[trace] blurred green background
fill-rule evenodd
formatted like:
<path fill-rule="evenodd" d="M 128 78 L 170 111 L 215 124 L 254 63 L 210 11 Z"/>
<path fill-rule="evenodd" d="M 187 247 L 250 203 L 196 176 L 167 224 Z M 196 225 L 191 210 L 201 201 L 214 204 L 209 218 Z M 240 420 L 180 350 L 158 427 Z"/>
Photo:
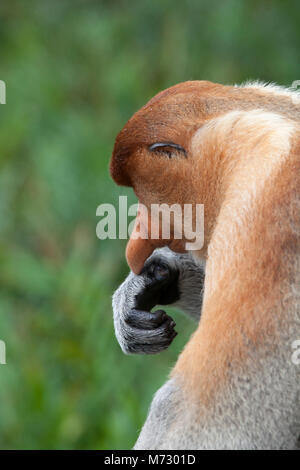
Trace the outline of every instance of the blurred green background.
<path fill-rule="evenodd" d="M 7 344 L 7 365 L 0 365 L 0 449 L 33 448 L 111 449 L 132 447 L 143 422 L 153 393 L 162 384 L 195 325 L 175 312 L 179 334 L 171 348 L 160 356 L 136 357 L 123 355 L 114 337 L 110 296 L 128 272 L 124 257 L 125 240 L 100 241 L 96 237 L 96 207 L 104 202 L 117 204 L 119 194 L 130 194 L 130 201 L 136 202 L 131 191 L 115 186 L 108 175 L 108 164 L 115 136 L 130 116 L 157 92 L 178 82 L 190 79 L 206 79 L 223 83 L 236 83 L 253 78 L 288 85 L 300 77 L 299 62 L 300 40 L 300 7 L 298 1 L 150 0 L 73 1 L 57 0 L 8 0 L 0 4 L 0 77 L 7 85 L 7 105 L 0 105 L 0 337 Z"/>

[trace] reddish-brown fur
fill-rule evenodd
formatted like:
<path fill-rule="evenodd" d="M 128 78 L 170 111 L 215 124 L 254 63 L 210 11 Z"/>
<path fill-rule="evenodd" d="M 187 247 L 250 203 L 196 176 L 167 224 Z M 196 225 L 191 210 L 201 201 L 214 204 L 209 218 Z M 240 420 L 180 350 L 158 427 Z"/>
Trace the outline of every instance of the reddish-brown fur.
<path fill-rule="evenodd" d="M 119 184 L 132 186 L 140 201 L 148 208 L 153 203 L 203 203 L 205 208 L 205 244 L 199 255 L 207 258 L 205 295 L 201 321 L 197 330 L 181 355 L 173 372 L 201 396 L 202 401 L 207 401 L 214 396 L 233 367 L 242 367 L 251 344 L 258 348 L 262 345 L 264 334 L 271 331 L 275 338 L 280 330 L 279 325 L 285 322 L 284 314 L 279 305 L 284 290 L 288 289 L 289 265 L 294 251 L 299 249 L 299 239 L 284 222 L 291 218 L 291 205 L 299 193 L 300 169 L 299 105 L 292 103 L 289 97 L 267 93 L 262 90 L 229 87 L 208 82 L 186 82 L 159 93 L 131 118 L 117 137 L 110 166 L 112 177 Z M 279 114 L 296 126 L 288 159 L 283 156 L 282 161 L 274 162 L 271 173 L 267 176 L 268 161 L 265 169 L 255 153 L 257 148 L 265 155 L 274 153 L 269 131 L 264 135 L 259 134 L 261 126 L 257 126 L 257 140 L 255 140 L 255 122 L 250 134 L 246 131 L 241 131 L 233 124 L 228 137 L 222 130 L 212 139 L 208 131 L 199 142 L 198 153 L 193 152 L 193 135 L 208 122 L 233 110 L 251 111 L 256 109 Z M 161 240 L 141 243 L 130 239 L 127 250 L 128 263 L 135 272 L 140 272 L 145 260 L 156 247 L 166 243 Z M 171 141 L 184 147 L 188 154 L 188 159 L 180 158 L 170 161 L 149 152 L 148 145 L 164 141 Z M 232 195 L 237 187 L 239 177 L 247 179 L 248 168 L 258 186 L 257 193 L 252 197 L 245 215 L 243 211 L 245 202 Z M 231 221 L 223 209 L 227 203 L 232 205 L 232 214 L 242 215 L 236 225 L 237 236 L 231 237 Z M 175 252 L 183 249 L 185 240 L 172 240 L 167 243 Z M 235 244 L 233 254 L 226 260 L 230 242 Z M 217 236 L 224 236 L 224 257 Z M 139 217 L 136 222 L 143 225 L 143 218 Z"/>
<path fill-rule="evenodd" d="M 206 292 L 201 321 L 198 328 L 179 359 L 173 372 L 184 378 L 191 390 L 197 390 L 201 397 L 202 402 L 207 402 L 213 397 L 231 372 L 232 367 L 246 367 L 249 348 L 263 349 L 266 336 L 274 338 L 274 350 L 278 344 L 276 338 L 289 320 L 282 309 L 281 299 L 289 292 L 289 284 L 293 281 L 289 273 L 294 255 L 300 248 L 299 234 L 291 233 L 289 221 L 293 209 L 292 202 L 299 193 L 300 177 L 300 145 L 297 146 L 287 166 L 279 171 L 268 183 L 258 202 L 260 210 L 252 213 L 247 236 L 239 240 L 235 246 L 236 256 L 234 260 L 234 266 L 230 263 L 224 270 L 214 290 Z M 207 261 L 207 276 L 214 276 L 211 263 Z"/>

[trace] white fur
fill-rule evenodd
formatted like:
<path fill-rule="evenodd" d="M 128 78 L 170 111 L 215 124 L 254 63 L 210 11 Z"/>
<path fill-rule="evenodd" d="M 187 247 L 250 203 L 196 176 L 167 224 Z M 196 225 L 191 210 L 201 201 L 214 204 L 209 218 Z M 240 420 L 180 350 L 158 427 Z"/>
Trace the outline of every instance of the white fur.
<path fill-rule="evenodd" d="M 290 98 L 294 104 L 300 104 L 300 93 L 298 88 L 292 86 L 288 87 L 283 87 L 271 82 L 270 83 L 258 81 L 247 81 L 240 85 L 235 85 L 236 87 L 243 88 L 251 88 L 255 89 L 278 96 L 282 96 Z"/>
<path fill-rule="evenodd" d="M 218 283 L 219 279 L 223 274 L 222 268 L 228 266 L 235 257 L 235 240 L 247 236 L 245 229 L 247 222 L 245 221 L 260 192 L 264 189 L 265 183 L 272 173 L 278 170 L 288 156 L 290 151 L 292 138 L 297 128 L 295 123 L 279 114 L 268 112 L 259 109 L 250 111 L 231 111 L 220 117 L 210 120 L 195 133 L 192 139 L 191 149 L 194 155 L 201 159 L 211 142 L 216 142 L 216 152 L 223 152 L 228 161 L 227 177 L 234 179 L 234 183 L 224 196 L 224 203 L 218 218 L 217 225 L 226 226 L 226 230 L 215 230 L 216 234 L 212 240 L 208 249 L 208 255 L 214 253 L 213 259 L 217 269 L 212 270 L 217 274 L 211 280 L 208 276 L 205 283 L 211 288 Z M 229 223 L 224 224 L 225 218 Z"/>

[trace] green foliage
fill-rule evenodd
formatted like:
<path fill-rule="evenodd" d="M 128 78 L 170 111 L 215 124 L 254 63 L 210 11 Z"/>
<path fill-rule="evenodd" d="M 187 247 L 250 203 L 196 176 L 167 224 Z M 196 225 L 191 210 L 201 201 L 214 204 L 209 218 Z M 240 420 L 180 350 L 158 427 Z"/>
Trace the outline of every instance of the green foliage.
<path fill-rule="evenodd" d="M 131 201 L 136 201 L 130 190 L 116 187 L 108 176 L 108 164 L 115 136 L 132 113 L 158 91 L 179 81 L 201 79 L 230 83 L 256 78 L 288 85 L 299 78 L 299 5 L 297 1 L 203 1 L 139 0 L 121 1 L 11 0 L 0 5 L 0 77 L 7 85 L 7 104 L 0 107 L 0 335 L 7 345 L 7 365 L 0 367 L 0 448 L 127 448 L 132 446 L 144 419 L 152 394 L 163 382 L 194 326 L 175 313 L 180 334 L 168 352 L 155 357 L 127 357 L 122 354 L 114 337 L 111 307 L 111 295 L 127 272 L 124 256 L 125 241 L 98 241 L 95 234 L 97 206 L 103 202 L 117 203 L 119 193 L 130 195 Z"/>

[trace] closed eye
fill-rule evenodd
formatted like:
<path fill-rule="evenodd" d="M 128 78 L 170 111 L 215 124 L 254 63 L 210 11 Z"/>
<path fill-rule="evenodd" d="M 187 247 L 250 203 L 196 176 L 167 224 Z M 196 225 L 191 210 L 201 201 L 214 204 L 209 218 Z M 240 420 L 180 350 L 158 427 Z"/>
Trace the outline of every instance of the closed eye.
<path fill-rule="evenodd" d="M 178 144 L 171 142 L 158 142 L 150 145 L 149 148 L 150 151 L 159 153 L 164 154 L 170 158 L 171 158 L 177 154 L 180 153 L 184 155 L 184 157 L 188 157 L 186 151 L 183 147 Z"/>

